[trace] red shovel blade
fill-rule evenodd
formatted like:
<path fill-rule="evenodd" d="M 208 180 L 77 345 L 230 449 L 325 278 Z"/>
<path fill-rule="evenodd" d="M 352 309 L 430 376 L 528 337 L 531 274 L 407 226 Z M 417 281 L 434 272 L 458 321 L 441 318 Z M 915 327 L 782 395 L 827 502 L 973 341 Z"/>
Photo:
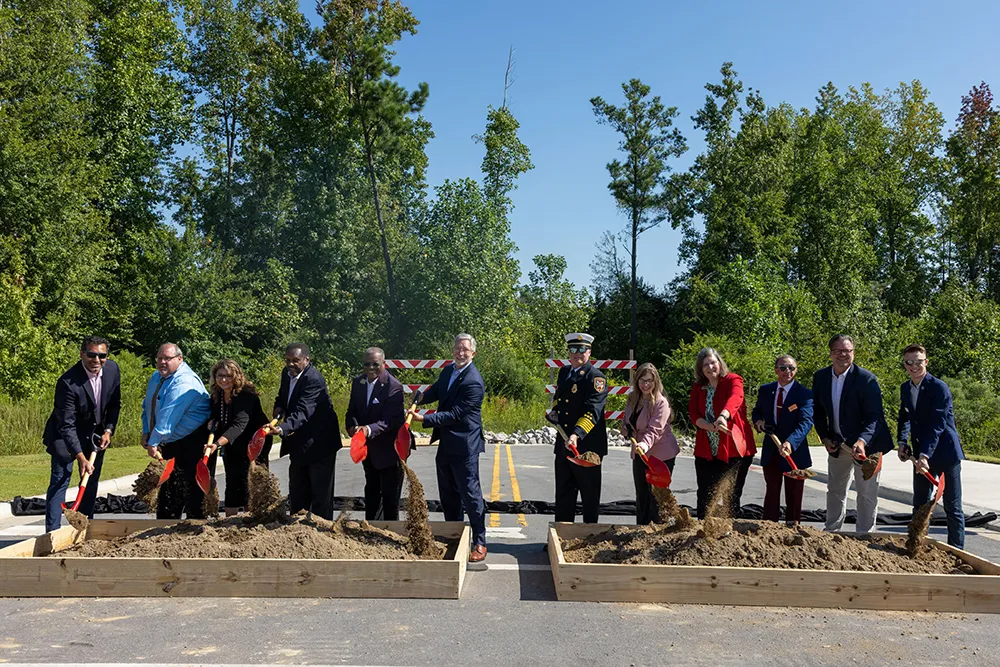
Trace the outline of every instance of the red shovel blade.
<path fill-rule="evenodd" d="M 652 470 L 646 470 L 645 475 L 646 481 L 651 485 L 660 488 L 668 488 L 672 480 L 668 477 L 664 477 L 653 473 Z"/>
<path fill-rule="evenodd" d="M 937 481 L 937 490 L 935 495 L 934 502 L 937 503 L 941 498 L 943 494 L 945 487 L 945 477 L 943 472 Z"/>
<path fill-rule="evenodd" d="M 204 456 L 199 461 L 196 467 L 195 475 L 195 479 L 198 486 L 206 496 L 209 492 L 211 487 L 211 476 L 207 464 L 208 456 Z"/>
<path fill-rule="evenodd" d="M 175 458 L 170 458 L 172 459 L 167 460 L 165 467 L 158 481 L 157 485 L 158 487 L 165 483 L 170 476 L 174 468 L 176 460 Z"/>
<path fill-rule="evenodd" d="M 359 463 L 365 459 L 367 455 L 366 435 L 364 430 L 360 426 L 351 439 L 350 444 L 350 455 L 352 460 L 355 464 Z"/>
<path fill-rule="evenodd" d="M 255 461 L 262 451 L 264 447 L 267 435 L 267 426 L 263 426 L 257 430 L 248 446 L 248 457 L 250 461 Z"/>
<path fill-rule="evenodd" d="M 411 444 L 409 420 L 398 430 L 395 440 L 394 445 L 397 453 L 401 461 L 405 462 L 408 458 L 411 452 L 410 446 Z"/>

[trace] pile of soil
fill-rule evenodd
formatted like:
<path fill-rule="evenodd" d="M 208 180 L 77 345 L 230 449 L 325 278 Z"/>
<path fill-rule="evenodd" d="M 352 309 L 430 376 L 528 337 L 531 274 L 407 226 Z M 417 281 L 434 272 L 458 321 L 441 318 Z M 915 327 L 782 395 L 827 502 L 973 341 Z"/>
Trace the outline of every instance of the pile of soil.
<path fill-rule="evenodd" d="M 679 506 L 678 502 L 670 489 L 666 487 L 660 487 L 652 486 L 652 492 L 657 504 L 658 515 L 657 519 L 658 523 L 670 525 L 676 528 L 681 529 L 690 527 L 692 522 L 692 518 L 688 510 Z"/>
<path fill-rule="evenodd" d="M 429 515 L 423 486 L 414 471 L 403 462 L 403 467 L 407 477 L 409 488 L 406 504 L 407 517 L 406 522 L 409 545 L 412 553 L 423 558 L 438 559 L 442 557 L 444 552 L 443 546 L 436 542 L 429 525 Z"/>
<path fill-rule="evenodd" d="M 594 452 L 590 451 L 586 451 L 581 454 L 580 458 L 588 462 L 593 463 L 599 465 L 601 464 L 601 457 Z"/>
<path fill-rule="evenodd" d="M 75 529 L 79 531 L 85 531 L 89 525 L 89 520 L 87 516 L 77 511 L 67 508 L 63 510 L 63 512 L 65 517 L 70 525 Z"/>
<path fill-rule="evenodd" d="M 931 517 L 935 502 L 931 501 L 922 505 L 917 511 L 913 513 L 911 520 L 908 526 L 908 534 L 906 542 L 906 549 L 909 556 L 914 557 L 919 553 L 924 543 L 924 539 L 927 533 Z"/>
<path fill-rule="evenodd" d="M 209 493 L 205 494 L 203 501 L 203 510 L 205 518 L 215 518 L 219 516 L 220 500 L 217 481 L 213 478 L 210 483 L 210 488 Z"/>
<path fill-rule="evenodd" d="M 279 521 L 286 516 L 286 503 L 282 496 L 278 480 L 268 467 L 251 462 L 248 477 L 249 496 L 247 509 L 253 520 L 262 523 L 269 523 Z"/>
<path fill-rule="evenodd" d="M 133 484 L 132 488 L 138 499 L 146 503 L 151 511 L 155 511 L 157 503 L 157 486 L 159 479 L 165 468 L 166 462 L 161 459 L 153 459 L 139 475 L 137 479 Z"/>
<path fill-rule="evenodd" d="M 243 517 L 232 517 L 213 521 L 189 520 L 167 527 L 156 527 L 111 540 L 90 540 L 52 555 L 56 557 L 87 557 L 226 558 L 358 559 L 413 560 L 420 558 L 410 552 L 408 539 L 398 534 L 374 527 L 367 523 L 343 518 L 333 522 L 318 518 L 297 517 L 286 522 L 263 524 L 250 521 Z"/>
<path fill-rule="evenodd" d="M 562 546 L 567 562 L 583 563 L 655 564 L 829 570 L 914 573 L 975 574 L 974 570 L 958 558 L 943 550 L 927 546 L 920 547 L 915 557 L 909 557 L 902 537 L 879 535 L 849 536 L 824 532 L 808 527 L 790 527 L 774 522 L 719 519 L 731 522 L 731 530 L 714 538 L 707 536 L 703 522 L 695 520 L 692 526 L 682 529 L 659 526 L 617 526 L 585 538 L 564 540 Z"/>
<path fill-rule="evenodd" d="M 876 452 L 866 458 L 861 467 L 864 480 L 870 480 L 874 475 L 878 467 L 878 465 L 882 456 L 882 453 Z"/>

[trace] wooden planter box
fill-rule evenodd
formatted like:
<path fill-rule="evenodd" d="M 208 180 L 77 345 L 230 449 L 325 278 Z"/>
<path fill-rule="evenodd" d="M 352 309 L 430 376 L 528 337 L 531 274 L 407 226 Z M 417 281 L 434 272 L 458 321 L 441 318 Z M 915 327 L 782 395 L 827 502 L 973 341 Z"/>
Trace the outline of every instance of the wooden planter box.
<path fill-rule="evenodd" d="M 0 549 L 0 597 L 322 597 L 345 598 L 460 598 L 470 546 L 470 530 L 463 522 L 431 522 L 433 535 L 453 541 L 443 560 L 228 559 L 220 558 L 64 558 L 44 557 L 84 539 L 105 539 L 123 536 L 147 528 L 175 524 L 174 520 L 92 520 L 84 537 L 71 526 Z M 372 522 L 377 526 L 406 535 L 405 522 Z"/>
<path fill-rule="evenodd" d="M 564 558 L 560 540 L 585 537 L 613 527 L 607 524 L 582 524 L 550 523 L 548 550 L 557 596 L 562 601 L 649 602 L 733 605 L 818 607 L 861 609 L 953 612 L 1000 612 L 1000 566 L 940 542 L 928 540 L 934 547 L 953 552 L 981 574 L 975 575 L 917 574 L 731 567 L 568 563 Z"/>

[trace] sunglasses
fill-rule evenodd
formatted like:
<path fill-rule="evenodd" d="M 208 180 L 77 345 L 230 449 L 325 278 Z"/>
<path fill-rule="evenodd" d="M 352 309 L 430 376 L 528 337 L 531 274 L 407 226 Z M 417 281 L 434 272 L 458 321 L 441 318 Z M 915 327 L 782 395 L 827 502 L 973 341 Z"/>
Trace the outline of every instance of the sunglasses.
<path fill-rule="evenodd" d="M 797 370 L 796 366 L 782 365 L 780 365 L 776 367 L 778 371 L 789 372 L 793 372 Z"/>
<path fill-rule="evenodd" d="M 364 362 L 363 365 L 364 368 L 378 368 L 382 365 L 381 362 Z"/>
<path fill-rule="evenodd" d="M 917 359 L 915 360 L 904 360 L 904 364 L 911 367 L 914 366 L 919 366 L 923 365 L 926 361 L 926 359 Z"/>
<path fill-rule="evenodd" d="M 581 345 L 575 346 L 569 346 L 567 350 L 571 353 L 582 354 L 589 350 L 589 346 Z"/>
<path fill-rule="evenodd" d="M 107 359 L 109 353 L 102 353 L 90 351 L 86 351 L 85 354 L 88 358 L 93 359 L 97 358 L 103 360 Z"/>

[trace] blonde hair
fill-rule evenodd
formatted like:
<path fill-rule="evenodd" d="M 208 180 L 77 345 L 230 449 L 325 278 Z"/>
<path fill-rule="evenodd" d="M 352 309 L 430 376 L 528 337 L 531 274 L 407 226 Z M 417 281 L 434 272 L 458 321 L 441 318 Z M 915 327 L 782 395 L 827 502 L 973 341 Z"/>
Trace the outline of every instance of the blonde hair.
<path fill-rule="evenodd" d="M 256 394 L 256 389 L 252 382 L 247 379 L 241 367 L 234 359 L 224 358 L 214 364 L 211 370 L 211 394 L 214 401 L 219 401 L 223 400 L 223 391 L 218 385 L 216 381 L 216 375 L 219 370 L 225 369 L 233 380 L 233 387 L 232 392 L 234 396 L 244 390 Z"/>
<path fill-rule="evenodd" d="M 650 403 L 654 405 L 661 395 L 667 400 L 669 405 L 669 399 L 664 391 L 661 379 L 659 375 L 658 370 L 652 363 L 647 362 L 639 366 L 635 374 L 630 393 L 627 400 L 627 406 L 633 414 L 644 397 L 641 391 L 639 384 L 643 377 L 649 375 L 653 377 L 653 387 L 650 393 Z"/>

